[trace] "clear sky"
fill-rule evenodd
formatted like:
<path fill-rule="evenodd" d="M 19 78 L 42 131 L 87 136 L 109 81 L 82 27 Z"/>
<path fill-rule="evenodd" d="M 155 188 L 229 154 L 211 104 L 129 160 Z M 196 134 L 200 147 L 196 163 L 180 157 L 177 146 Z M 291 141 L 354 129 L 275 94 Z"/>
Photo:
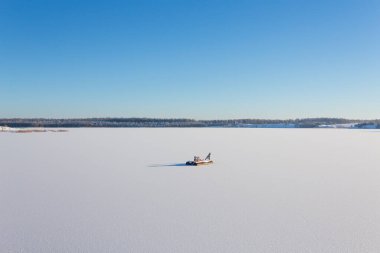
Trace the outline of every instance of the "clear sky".
<path fill-rule="evenodd" d="M 278 1 L 264 0 L 260 1 L 154 0 L 149 1 L 79 0 L 0 0 L 0 117 L 146 117 L 180 117 L 200 119 L 247 118 L 282 118 L 315 117 L 380 118 L 380 0 L 358 0 Z"/>

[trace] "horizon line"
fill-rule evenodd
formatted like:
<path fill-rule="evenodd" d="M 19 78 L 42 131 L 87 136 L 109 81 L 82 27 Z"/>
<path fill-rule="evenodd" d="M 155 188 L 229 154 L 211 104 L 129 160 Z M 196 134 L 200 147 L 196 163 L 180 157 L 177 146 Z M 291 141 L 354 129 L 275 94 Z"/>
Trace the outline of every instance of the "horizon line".
<path fill-rule="evenodd" d="M 220 119 L 222 118 L 216 119 L 199 119 L 180 117 L 175 117 L 171 118 L 167 117 L 115 117 L 108 116 L 104 117 L 0 117 L 0 120 L 16 120 L 20 119 L 29 120 L 82 120 L 87 119 L 85 120 L 92 119 L 141 119 L 164 120 L 181 120 L 204 121 L 224 121 L 237 120 L 235 121 L 242 120 L 256 120 L 279 121 L 293 121 L 297 120 L 316 119 L 338 119 L 342 120 L 363 121 L 380 120 L 380 118 L 365 119 L 365 118 L 360 119 L 356 118 L 356 119 L 351 118 L 337 117 L 306 117 L 284 118 L 245 118 L 228 118 Z"/>

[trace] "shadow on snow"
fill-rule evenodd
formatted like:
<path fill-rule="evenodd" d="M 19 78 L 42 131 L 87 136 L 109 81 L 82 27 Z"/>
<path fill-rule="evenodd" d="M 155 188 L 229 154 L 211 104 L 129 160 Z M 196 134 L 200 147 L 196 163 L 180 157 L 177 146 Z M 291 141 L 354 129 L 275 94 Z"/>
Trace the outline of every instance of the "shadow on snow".
<path fill-rule="evenodd" d="M 147 166 L 149 167 L 179 167 L 188 166 L 192 166 L 190 165 L 186 165 L 186 163 L 174 163 L 170 164 L 155 164 Z"/>

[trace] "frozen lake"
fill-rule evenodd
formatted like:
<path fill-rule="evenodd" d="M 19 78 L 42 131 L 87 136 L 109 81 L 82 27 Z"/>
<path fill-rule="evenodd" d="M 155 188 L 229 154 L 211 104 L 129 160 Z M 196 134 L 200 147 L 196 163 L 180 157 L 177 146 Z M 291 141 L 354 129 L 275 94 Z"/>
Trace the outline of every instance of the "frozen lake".
<path fill-rule="evenodd" d="M 22 134 L 0 133 L 0 251 L 13 253 L 76 252 L 93 253 L 102 252 L 216 252 L 380 252 L 380 131 L 371 130 L 319 129 L 71 129 L 66 133 L 40 133 Z M 190 160 L 196 154 L 204 156 L 211 151 L 214 165 L 197 167 L 173 166 Z"/>

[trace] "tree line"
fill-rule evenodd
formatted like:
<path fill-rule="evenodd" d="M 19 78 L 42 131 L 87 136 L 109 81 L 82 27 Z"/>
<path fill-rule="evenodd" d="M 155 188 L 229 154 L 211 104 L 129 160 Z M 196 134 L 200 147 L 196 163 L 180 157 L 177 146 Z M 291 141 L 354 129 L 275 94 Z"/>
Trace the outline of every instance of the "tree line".
<path fill-rule="evenodd" d="M 323 125 L 345 124 L 356 123 L 358 128 L 374 124 L 375 128 L 380 128 L 380 120 L 357 120 L 338 118 L 309 118 L 280 120 L 270 119 L 239 119 L 217 120 L 200 120 L 180 118 L 171 118 L 167 119 L 163 118 L 84 118 L 62 119 L 34 118 L 2 118 L 0 121 L 0 126 L 19 127 L 65 127 L 69 128 L 74 127 L 249 127 L 272 126 L 279 125 L 300 128 L 314 128 Z"/>

